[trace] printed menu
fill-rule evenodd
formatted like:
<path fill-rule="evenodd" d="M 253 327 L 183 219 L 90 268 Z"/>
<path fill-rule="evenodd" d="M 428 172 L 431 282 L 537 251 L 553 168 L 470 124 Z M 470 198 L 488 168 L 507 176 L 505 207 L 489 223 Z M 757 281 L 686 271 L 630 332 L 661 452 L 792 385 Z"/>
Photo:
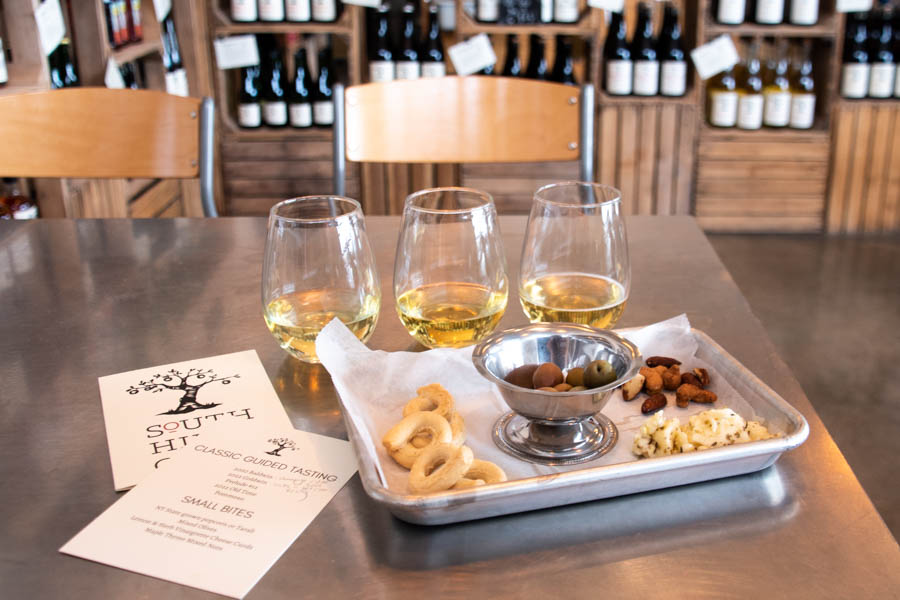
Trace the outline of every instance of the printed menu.
<path fill-rule="evenodd" d="M 152 473 L 63 546 L 60 552 L 235 598 L 243 598 L 356 471 L 356 460 L 349 442 L 292 429 L 273 429 L 266 426 L 245 430 L 242 437 L 215 435 L 190 442 L 167 467 Z"/>

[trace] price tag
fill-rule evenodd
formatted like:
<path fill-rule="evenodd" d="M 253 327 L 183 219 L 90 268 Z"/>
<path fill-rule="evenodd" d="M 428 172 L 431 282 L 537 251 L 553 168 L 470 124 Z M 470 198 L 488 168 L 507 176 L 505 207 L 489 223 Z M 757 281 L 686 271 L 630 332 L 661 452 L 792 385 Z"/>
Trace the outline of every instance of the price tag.
<path fill-rule="evenodd" d="M 215 39 L 214 48 L 218 69 L 223 70 L 258 65 L 260 62 L 256 36 L 251 34 Z"/>
<path fill-rule="evenodd" d="M 35 18 L 42 49 L 45 55 L 51 54 L 60 43 L 65 36 L 66 28 L 59 0 L 49 0 L 39 5 L 35 11 Z"/>
<path fill-rule="evenodd" d="M 160 24 L 164 20 L 171 10 L 172 4 L 171 0 L 153 0 L 154 7 L 157 20 Z"/>
<path fill-rule="evenodd" d="M 487 34 L 481 33 L 463 42 L 454 45 L 448 48 L 448 55 L 458 75 L 470 75 L 496 63 L 497 59 Z"/>
<path fill-rule="evenodd" d="M 589 7 L 607 10 L 608 11 L 621 13 L 624 9 L 624 0 L 588 0 L 587 3 Z"/>
<path fill-rule="evenodd" d="M 709 42 L 697 47 L 691 51 L 691 57 L 701 79 L 707 79 L 736 65 L 740 59 L 732 38 L 726 33 Z"/>
<path fill-rule="evenodd" d="M 110 57 L 108 60 L 104 79 L 105 87 L 113 89 L 123 89 L 126 87 L 125 82 L 118 65 L 114 58 Z"/>
<path fill-rule="evenodd" d="M 873 5 L 873 0 L 836 0 L 836 11 L 845 13 L 852 12 L 867 12 L 871 10 Z"/>
<path fill-rule="evenodd" d="M 351 4 L 365 7 L 378 8 L 382 4 L 382 0 L 343 0 L 343 4 Z"/>

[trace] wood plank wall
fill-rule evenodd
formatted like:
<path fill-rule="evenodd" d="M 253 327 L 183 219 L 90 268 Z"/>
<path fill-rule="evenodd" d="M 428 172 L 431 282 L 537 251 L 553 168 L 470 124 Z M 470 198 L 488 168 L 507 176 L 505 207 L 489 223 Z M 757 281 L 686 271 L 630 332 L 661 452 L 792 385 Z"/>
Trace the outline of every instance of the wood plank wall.
<path fill-rule="evenodd" d="M 360 198 L 350 193 L 350 182 L 349 177 L 351 166 L 361 174 L 362 179 L 361 202 L 366 215 L 394 215 L 401 214 L 406 197 L 413 192 L 427 188 L 453 186 L 461 185 L 459 165 L 453 164 L 395 164 L 373 163 L 348 163 L 348 195 L 355 198 Z"/>
<path fill-rule="evenodd" d="M 830 233 L 867 233 L 900 231 L 900 102 L 857 102 L 844 101 L 837 104 L 834 111 L 834 125 L 832 137 L 832 163 L 827 200 L 826 230 Z"/>

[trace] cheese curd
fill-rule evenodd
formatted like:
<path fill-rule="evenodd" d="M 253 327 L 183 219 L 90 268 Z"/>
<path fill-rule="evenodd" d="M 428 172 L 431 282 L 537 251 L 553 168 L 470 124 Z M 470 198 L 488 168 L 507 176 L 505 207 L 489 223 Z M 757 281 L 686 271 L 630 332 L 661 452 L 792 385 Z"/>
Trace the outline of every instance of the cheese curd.
<path fill-rule="evenodd" d="M 752 441 L 768 439 L 774 437 L 763 425 L 755 421 L 746 421 L 732 409 L 724 408 L 704 411 L 690 417 L 687 423 L 682 426 L 678 418 L 665 419 L 663 410 L 652 415 L 641 427 L 633 440 L 632 451 L 635 455 L 649 458 L 693 451 Z"/>

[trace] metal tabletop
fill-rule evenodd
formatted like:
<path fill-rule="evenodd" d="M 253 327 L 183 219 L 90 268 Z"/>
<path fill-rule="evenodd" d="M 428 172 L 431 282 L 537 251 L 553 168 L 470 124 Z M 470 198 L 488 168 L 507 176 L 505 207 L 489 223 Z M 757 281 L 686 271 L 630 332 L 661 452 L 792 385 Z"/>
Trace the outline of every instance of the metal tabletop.
<path fill-rule="evenodd" d="M 629 217 L 633 280 L 631 296 L 620 326 L 643 325 L 686 312 L 694 326 L 706 332 L 805 415 L 812 431 L 807 442 L 762 472 L 694 485 L 449 526 L 425 527 L 402 523 L 369 500 L 355 476 L 251 591 L 248 598 L 285 598 L 583 597 L 833 598 L 900 598 L 900 551 L 835 444 L 693 219 L 682 217 Z M 288 358 L 268 332 L 261 316 L 260 275 L 266 220 L 259 218 L 217 219 L 0 222 L 0 507 L 0 595 L 7 598 L 202 598 L 214 595 L 57 553 L 59 547 L 116 500 L 96 377 L 139 368 L 248 349 L 257 351 L 296 428 L 347 438 L 330 377 L 322 368 Z M 398 217 L 369 217 L 367 223 L 384 287 L 383 308 L 370 347 L 394 351 L 416 347 L 396 317 L 391 286 Z M 516 281 L 525 218 L 501 218 L 512 284 Z M 527 322 L 513 298 L 499 327 Z"/>

